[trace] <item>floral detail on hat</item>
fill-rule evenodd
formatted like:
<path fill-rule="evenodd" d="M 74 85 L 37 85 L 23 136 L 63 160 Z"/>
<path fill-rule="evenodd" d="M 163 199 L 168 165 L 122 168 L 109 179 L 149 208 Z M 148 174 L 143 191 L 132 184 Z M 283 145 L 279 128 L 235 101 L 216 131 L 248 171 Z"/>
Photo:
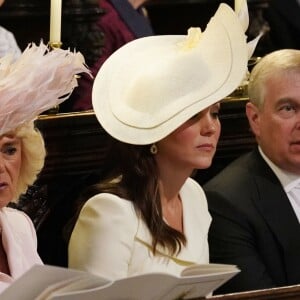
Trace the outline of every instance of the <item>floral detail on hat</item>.
<path fill-rule="evenodd" d="M 202 35 L 201 29 L 198 27 L 190 27 L 188 30 L 188 32 L 185 41 L 180 44 L 181 49 L 184 50 L 188 50 L 196 47 L 199 43 L 201 38 L 201 33 Z"/>

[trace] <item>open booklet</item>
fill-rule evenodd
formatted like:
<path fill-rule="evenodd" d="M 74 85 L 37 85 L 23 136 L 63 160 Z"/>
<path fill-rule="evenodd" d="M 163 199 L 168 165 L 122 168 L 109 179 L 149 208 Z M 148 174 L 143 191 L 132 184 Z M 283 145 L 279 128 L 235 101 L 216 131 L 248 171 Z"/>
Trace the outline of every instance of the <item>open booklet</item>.
<path fill-rule="evenodd" d="M 176 276 L 166 273 L 149 273 L 141 275 L 129 277 L 113 281 L 82 271 L 47 265 L 35 265 L 28 271 L 5 290 L 0 296 L 1 300 L 21 299 L 24 300 L 70 300 L 155 300 L 193 299 L 192 298 L 204 297 L 212 292 L 240 271 L 235 265 L 211 264 L 204 264 L 202 265 L 195 265 L 188 267 L 182 271 L 181 276 Z"/>

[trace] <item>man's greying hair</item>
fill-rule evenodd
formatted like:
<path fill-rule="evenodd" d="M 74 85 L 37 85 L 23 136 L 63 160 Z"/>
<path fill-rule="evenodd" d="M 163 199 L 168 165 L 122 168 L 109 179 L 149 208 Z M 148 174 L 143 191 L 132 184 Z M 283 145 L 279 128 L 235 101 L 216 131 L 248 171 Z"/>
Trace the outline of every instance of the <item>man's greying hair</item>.
<path fill-rule="evenodd" d="M 290 49 L 282 49 L 270 53 L 260 59 L 253 69 L 250 75 L 248 87 L 248 94 L 250 102 L 259 108 L 262 108 L 264 101 L 264 89 L 265 83 L 271 76 L 273 77 L 280 73 L 285 72 L 300 72 L 300 50 Z"/>

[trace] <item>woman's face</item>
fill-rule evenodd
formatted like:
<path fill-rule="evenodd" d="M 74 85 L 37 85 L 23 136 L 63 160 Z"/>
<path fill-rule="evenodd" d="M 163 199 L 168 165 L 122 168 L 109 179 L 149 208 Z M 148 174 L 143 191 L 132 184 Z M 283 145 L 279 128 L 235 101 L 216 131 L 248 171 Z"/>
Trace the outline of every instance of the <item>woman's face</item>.
<path fill-rule="evenodd" d="M 9 202 L 13 200 L 15 193 L 20 172 L 21 164 L 21 140 L 13 135 L 4 135 L 0 137 L 0 208 L 6 206 Z"/>
<path fill-rule="evenodd" d="M 157 143 L 158 153 L 156 154 L 158 163 L 159 164 L 167 162 L 170 165 L 189 170 L 209 168 L 216 150 L 217 144 L 220 134 L 221 128 L 218 116 L 220 107 L 220 103 L 217 103 L 200 112 L 186 122 L 165 138 Z"/>

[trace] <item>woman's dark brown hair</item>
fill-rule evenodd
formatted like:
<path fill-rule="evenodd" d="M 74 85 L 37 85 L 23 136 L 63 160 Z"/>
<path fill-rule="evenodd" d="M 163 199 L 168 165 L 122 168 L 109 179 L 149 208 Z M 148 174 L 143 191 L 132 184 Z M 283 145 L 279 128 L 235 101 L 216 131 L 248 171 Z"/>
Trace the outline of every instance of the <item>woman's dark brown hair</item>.
<path fill-rule="evenodd" d="M 109 152 L 109 161 L 113 163 L 111 171 L 105 180 L 88 188 L 81 196 L 79 202 L 77 217 L 85 201 L 96 194 L 101 193 L 112 193 L 132 202 L 135 208 L 137 214 L 141 215 L 153 237 L 152 245 L 152 249 L 155 254 L 157 244 L 169 249 L 170 253 L 179 253 L 182 245 L 186 244 L 186 238 L 182 233 L 167 225 L 163 218 L 162 209 L 158 185 L 158 170 L 154 154 L 150 154 L 150 145 L 132 145 L 116 141 L 114 141 Z M 121 180 L 113 180 L 118 178 Z"/>

